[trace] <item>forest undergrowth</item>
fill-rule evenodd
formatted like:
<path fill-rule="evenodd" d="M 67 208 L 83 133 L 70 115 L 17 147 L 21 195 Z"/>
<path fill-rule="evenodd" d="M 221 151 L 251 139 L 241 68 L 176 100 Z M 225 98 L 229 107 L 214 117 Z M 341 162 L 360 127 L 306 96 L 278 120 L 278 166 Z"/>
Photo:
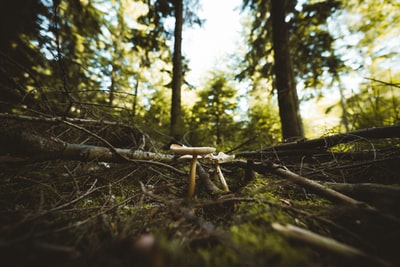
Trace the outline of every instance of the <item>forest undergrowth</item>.
<path fill-rule="evenodd" d="M 136 127 L 124 125 L 109 125 L 105 122 L 85 122 L 85 131 L 59 120 L 51 121 L 20 119 L 15 118 L 2 118 L 3 127 L 0 156 L 0 254 L 5 266 L 276 266 L 400 266 L 400 258 L 396 244 L 400 237 L 400 176 L 400 163 L 399 128 L 391 128 L 383 134 L 372 129 L 366 134 L 343 134 L 333 138 L 327 137 L 270 146 L 263 149 L 247 151 L 245 145 L 235 155 L 235 160 L 220 165 L 229 186 L 229 192 L 218 190 L 212 191 L 198 178 L 195 197 L 187 200 L 188 163 L 173 159 L 166 163 L 156 161 L 102 162 L 94 160 L 37 159 L 34 148 L 14 143 L 15 133 L 24 131 L 45 138 L 76 144 L 108 147 L 103 141 L 114 147 L 145 151 L 169 155 L 171 151 L 161 148 L 166 145 Z M 302 179 L 322 185 L 320 191 L 284 176 L 285 171 L 296 174 Z M 213 165 L 206 162 L 201 164 L 211 182 L 221 188 Z M 325 190 L 332 190 L 350 198 L 348 202 L 325 195 Z M 317 145 L 319 140 L 324 140 L 324 146 Z"/>

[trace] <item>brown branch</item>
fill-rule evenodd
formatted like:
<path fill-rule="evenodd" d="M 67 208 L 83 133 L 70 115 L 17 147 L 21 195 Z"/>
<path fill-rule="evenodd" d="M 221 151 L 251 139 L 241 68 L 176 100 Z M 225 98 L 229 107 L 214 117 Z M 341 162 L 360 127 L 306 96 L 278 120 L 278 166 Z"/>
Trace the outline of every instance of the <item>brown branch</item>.
<path fill-rule="evenodd" d="M 241 152 L 234 155 L 237 157 L 245 157 L 245 158 L 263 155 L 263 153 L 272 152 L 277 152 L 299 150 L 310 150 L 309 153 L 316 153 L 315 150 L 323 151 L 338 144 L 348 143 L 356 140 L 365 139 L 397 138 L 400 138 L 400 125 L 392 125 L 383 127 L 369 128 L 363 129 L 341 134 L 337 134 L 314 139 L 306 140 L 302 140 L 294 142 L 280 144 L 257 151 L 251 152 Z"/>
<path fill-rule="evenodd" d="M 374 82 L 380 83 L 384 85 L 391 86 L 395 87 L 400 88 L 400 83 L 395 83 L 387 82 L 379 80 L 372 78 L 365 77 L 363 78 Z"/>
<path fill-rule="evenodd" d="M 211 181 L 209 174 L 207 173 L 199 162 L 197 162 L 197 174 L 208 192 L 211 194 L 222 191 Z"/>
<path fill-rule="evenodd" d="M 379 216 L 388 220 L 396 223 L 400 223 L 400 219 L 394 216 L 387 214 L 383 213 L 379 210 L 363 201 L 360 201 L 332 189 L 322 185 L 315 181 L 311 180 L 292 172 L 286 168 L 277 164 L 276 164 L 271 161 L 267 160 L 261 163 L 252 163 L 251 168 L 256 172 L 264 175 L 268 172 L 276 174 L 296 184 L 300 185 L 309 190 L 320 196 L 330 200 L 336 202 L 347 204 L 357 208 L 360 208 L 366 211 Z M 243 161 L 236 160 L 228 164 L 234 164 L 241 167 L 245 168 L 247 166 L 247 162 Z"/>
<path fill-rule="evenodd" d="M 103 125 L 118 126 L 134 128 L 134 126 L 126 124 L 120 122 L 101 120 L 88 119 L 78 118 L 71 118 L 67 117 L 67 118 L 52 116 L 54 117 L 45 117 L 43 113 L 42 115 L 44 116 L 35 116 L 37 117 L 32 116 L 17 114 L 0 113 L 0 118 L 3 119 L 10 119 L 20 121 L 26 121 L 35 122 L 46 123 L 50 124 L 61 123 L 64 121 L 70 122 L 71 123 L 86 124 Z M 137 129 L 135 128 L 135 130 L 139 130 Z"/>
<path fill-rule="evenodd" d="M 306 178 L 297 174 L 292 172 L 284 167 L 278 165 L 273 163 L 271 163 L 270 171 L 295 183 L 296 184 L 301 185 L 310 190 L 333 201 L 350 204 L 356 206 L 362 206 L 366 207 L 367 205 L 366 203 L 356 200 L 330 188 L 324 186 L 312 180 Z"/>
<path fill-rule="evenodd" d="M 293 225 L 284 225 L 277 223 L 273 223 L 272 226 L 275 230 L 287 237 L 306 243 L 314 247 L 328 251 L 336 254 L 342 256 L 352 259 L 356 260 L 358 263 L 363 262 L 362 266 L 392 266 L 391 264 L 376 257 L 369 255 L 362 251 L 358 249 L 342 243 L 335 240 L 331 238 L 323 236 L 305 229 L 303 229 Z"/>
<path fill-rule="evenodd" d="M 354 199 L 343 194 L 339 192 L 324 186 L 312 180 L 311 180 L 292 172 L 286 168 L 277 164 L 276 164 L 269 160 L 265 160 L 264 162 L 253 163 L 250 165 L 253 170 L 258 173 L 264 175 L 268 172 L 276 174 L 296 184 L 300 185 L 313 192 L 332 201 L 337 202 L 346 203 L 355 206 L 360 206 L 367 207 L 373 209 L 373 207 L 369 207 L 366 203 Z M 225 164 L 233 164 L 244 168 L 249 165 L 244 161 L 236 160 Z"/>
<path fill-rule="evenodd" d="M 23 132 L 24 133 L 11 133 L 0 135 L 0 153 L 10 155 L 8 156 L 23 157 L 32 160 L 41 161 L 59 159 L 70 160 L 89 161 L 98 160 L 96 161 L 114 162 L 119 163 L 126 162 L 126 159 L 117 156 L 121 155 L 129 160 L 136 160 L 140 162 L 145 161 L 174 162 L 175 158 L 173 155 L 156 153 L 137 150 L 124 149 L 114 148 L 117 155 L 107 147 L 78 144 L 72 144 L 56 139 L 49 139 Z"/>
<path fill-rule="evenodd" d="M 76 160 L 84 162 L 95 161 L 122 163 L 130 162 L 157 165 L 171 170 L 184 176 L 186 173 L 165 163 L 171 163 L 175 161 L 175 156 L 167 154 L 163 154 L 138 150 L 114 148 L 110 150 L 110 148 L 97 146 L 78 144 L 70 144 L 57 139 L 48 139 L 35 135 L 27 133 L 9 133 L 0 134 L 0 163 L 26 162 L 35 161 L 43 161 L 59 159 L 68 160 Z"/>
<path fill-rule="evenodd" d="M 328 187 L 343 193 L 361 198 L 371 198 L 378 197 L 383 199 L 388 198 L 395 200 L 400 200 L 400 186 L 396 185 L 388 185 L 369 183 L 359 183 L 355 184 L 343 183 L 323 183 Z"/>

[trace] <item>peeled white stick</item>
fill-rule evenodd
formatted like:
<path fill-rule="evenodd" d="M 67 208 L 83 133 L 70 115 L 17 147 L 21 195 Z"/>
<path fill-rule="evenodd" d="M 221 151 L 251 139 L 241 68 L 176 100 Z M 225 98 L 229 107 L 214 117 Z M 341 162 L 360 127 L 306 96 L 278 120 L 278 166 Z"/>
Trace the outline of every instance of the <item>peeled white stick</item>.
<path fill-rule="evenodd" d="M 225 191 L 229 191 L 229 188 L 227 183 L 224 177 L 220 167 L 218 162 L 216 165 L 216 168 L 217 174 L 221 182 L 222 186 Z"/>

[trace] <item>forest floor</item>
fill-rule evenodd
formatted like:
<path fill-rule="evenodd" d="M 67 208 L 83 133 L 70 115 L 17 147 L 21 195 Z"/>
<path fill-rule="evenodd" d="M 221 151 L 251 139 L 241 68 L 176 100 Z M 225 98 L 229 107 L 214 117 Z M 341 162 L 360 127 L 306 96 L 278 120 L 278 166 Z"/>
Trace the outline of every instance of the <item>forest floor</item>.
<path fill-rule="evenodd" d="M 352 140 L 323 147 L 312 147 L 296 142 L 288 146 L 274 146 L 261 150 L 235 153 L 237 161 L 220 165 L 229 186 L 229 193 L 219 189 L 211 193 L 199 179 L 194 199 L 186 199 L 189 167 L 187 162 L 158 163 L 153 161 L 111 162 L 68 160 L 61 158 L 36 160 L 34 154 L 21 156 L 21 147 L 17 148 L 20 157 L 11 159 L 13 143 L 3 138 L 0 159 L 0 255 L 3 266 L 151 266 L 155 267 L 174 266 L 400 266 L 399 242 L 400 236 L 400 136 L 397 129 L 393 137 L 367 138 L 352 134 L 340 136 L 342 141 L 350 135 Z M 2 122 L 8 130 L 28 131 L 47 137 L 79 144 L 104 145 L 101 140 L 114 140 L 111 145 L 124 146 L 119 141 L 129 137 L 142 149 L 170 154 L 168 150 L 162 151 L 154 141 L 141 132 L 126 133 L 115 126 L 97 126 L 89 129 L 97 135 L 89 135 L 67 124 L 49 126 L 47 121 L 41 126 L 36 122 L 17 123 L 10 118 Z M 281 175 L 274 168 L 253 170 L 252 166 L 265 162 L 322 185 L 322 191 L 315 191 Z M 323 193 L 327 187 L 357 201 L 353 203 L 329 197 Z M 221 187 L 211 164 L 201 164 L 214 184 Z"/>

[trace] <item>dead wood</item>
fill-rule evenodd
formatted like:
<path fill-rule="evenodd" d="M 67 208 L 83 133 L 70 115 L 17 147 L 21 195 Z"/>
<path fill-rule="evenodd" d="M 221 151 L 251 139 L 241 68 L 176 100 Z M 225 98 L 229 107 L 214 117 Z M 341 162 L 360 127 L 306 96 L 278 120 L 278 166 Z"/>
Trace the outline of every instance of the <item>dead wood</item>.
<path fill-rule="evenodd" d="M 19 133 L 5 134 L 0 137 L 0 154 L 4 154 L 0 158 L 0 163 L 14 163 L 20 161 L 43 161 L 59 159 L 66 160 L 74 160 L 86 162 L 95 161 L 102 162 L 123 163 L 130 162 L 159 165 L 172 170 L 180 174 L 185 175 L 185 173 L 165 163 L 171 163 L 176 162 L 176 156 L 168 154 L 150 152 L 139 150 L 135 150 L 115 148 L 108 144 L 110 148 L 97 146 L 78 144 L 72 144 L 56 139 L 49 139 L 23 132 Z M 199 162 L 198 165 L 197 173 L 207 191 L 211 194 L 220 190 L 211 180 L 209 175 L 203 168 Z"/>
<path fill-rule="evenodd" d="M 377 197 L 381 196 L 387 198 L 400 199 L 400 185 L 387 185 L 372 183 L 358 183 L 354 184 L 346 183 L 329 183 L 325 182 L 324 185 L 328 186 L 328 187 L 343 193 L 363 198 L 372 197 Z"/>
<path fill-rule="evenodd" d="M 345 144 L 353 141 L 360 140 L 391 138 L 400 138 L 400 125 L 395 125 L 391 126 L 370 128 L 344 133 L 337 134 L 309 140 L 303 139 L 295 142 L 283 143 L 259 150 L 259 151 L 242 152 L 235 154 L 239 157 L 245 157 L 247 158 L 257 156 L 269 155 L 278 153 L 289 153 L 296 154 L 293 152 L 300 152 L 305 155 L 313 154 L 317 154 L 339 144 Z"/>
<path fill-rule="evenodd" d="M 265 160 L 264 162 L 260 163 L 251 163 L 250 165 L 253 170 L 259 173 L 264 175 L 268 172 L 276 174 L 281 177 L 287 180 L 303 187 L 318 195 L 319 196 L 338 203 L 346 204 L 374 215 L 381 217 L 386 220 L 396 223 L 400 223 L 400 219 L 395 216 L 385 213 L 373 206 L 372 206 L 366 202 L 353 198 L 347 195 L 314 181 L 290 171 L 286 167 L 276 164 L 269 160 Z M 242 167 L 249 166 L 248 162 L 240 161 L 235 161 L 234 165 L 235 164 L 241 165 Z"/>
<path fill-rule="evenodd" d="M 292 172 L 285 167 L 277 164 L 269 160 L 267 160 L 262 163 L 253 163 L 252 166 L 256 172 L 264 174 L 268 172 L 274 173 L 298 185 L 300 185 L 309 190 L 319 195 L 328 199 L 336 202 L 349 204 L 355 206 L 367 206 L 367 204 L 347 196 L 339 192 L 322 185 L 315 181 L 311 180 Z"/>
<path fill-rule="evenodd" d="M 112 149 L 104 147 L 80 144 L 71 144 L 58 139 L 49 139 L 28 133 L 14 133 L 6 133 L 0 136 L 0 153 L 9 157 L 16 157 L 22 160 L 33 161 L 44 161 L 58 159 L 85 161 L 83 162 L 96 161 L 120 163 L 126 162 L 126 158 L 138 161 L 171 162 L 176 158 L 172 155 L 149 152 L 138 150 L 123 149 L 117 148 Z"/>
<path fill-rule="evenodd" d="M 337 191 L 330 188 L 324 186 L 312 180 L 306 178 L 297 174 L 292 172 L 285 168 L 276 164 L 272 163 L 271 168 L 272 172 L 293 182 L 306 188 L 319 195 L 327 198 L 327 199 L 356 206 L 366 206 L 366 204 L 360 201 L 354 199 Z"/>
<path fill-rule="evenodd" d="M 0 113 L 0 119 L 7 119 L 19 121 L 37 122 L 44 123 L 54 124 L 57 123 L 61 123 L 65 121 L 72 123 L 81 124 L 93 124 L 108 125 L 122 127 L 134 127 L 131 125 L 127 125 L 127 124 L 116 121 L 99 120 L 89 119 L 78 118 L 64 117 L 56 117 L 58 116 L 46 117 L 42 116 L 38 117 L 30 116 L 26 115 L 16 114 Z"/>
<path fill-rule="evenodd" d="M 348 183 L 332 183 L 324 182 L 323 184 L 328 187 L 332 189 L 347 195 L 366 202 L 382 210 L 400 215 L 400 209 L 398 205 L 400 198 L 400 185 L 388 185 L 372 183 L 356 183 L 352 184 Z"/>
<path fill-rule="evenodd" d="M 216 192 L 220 192 L 221 190 L 211 181 L 210 176 L 204 169 L 200 163 L 198 161 L 197 163 L 196 162 L 197 166 L 196 172 L 203 184 L 208 192 L 212 194 Z"/>
<path fill-rule="evenodd" d="M 319 249 L 327 250 L 338 255 L 348 257 L 346 258 L 354 259 L 356 263 L 363 263 L 362 266 L 392 266 L 391 264 L 383 260 L 373 256 L 369 255 L 358 249 L 343 243 L 337 241 L 331 238 L 320 235 L 309 230 L 304 229 L 293 225 L 284 225 L 277 223 L 272 223 L 273 229 L 288 237 L 308 244 Z"/>
<path fill-rule="evenodd" d="M 136 150 L 103 147 L 87 145 L 67 143 L 57 139 L 48 139 L 31 134 L 23 132 L 1 135 L 0 140 L 2 146 L 1 153 L 7 155 L 31 160 L 42 161 L 58 159 L 70 160 L 110 162 L 122 163 L 128 161 L 154 164 L 171 163 L 175 161 L 176 157 L 172 155 Z M 308 179 L 290 171 L 284 167 L 267 160 L 262 163 L 253 164 L 252 168 L 258 172 L 264 173 L 268 171 L 274 173 L 308 189 L 317 194 L 331 200 L 356 206 L 361 206 L 373 209 L 363 202 L 354 199 L 337 191 L 322 185 L 312 180 Z M 219 190 L 217 186 L 211 181 L 209 175 L 200 167 L 198 173 L 199 176 L 208 191 L 212 193 Z M 171 168 L 182 174 L 182 172 L 166 164 L 164 166 Z"/>
<path fill-rule="evenodd" d="M 14 168 L 4 173 L 3 185 L 32 190 L 35 201 L 25 201 L 26 191 L 7 190 L 7 197 L 20 205 L 1 203 L 7 208 L 5 226 L 0 229 L 13 242 L 24 227 L 32 231 L 32 237 L 41 239 L 38 247 L 40 251 L 72 256 L 81 249 L 70 250 L 69 244 L 45 237 L 57 233 L 81 231 L 95 228 L 97 224 L 107 231 L 119 233 L 120 237 L 130 240 L 147 232 L 157 238 L 154 234 L 158 231 L 181 242 L 195 252 L 197 247 L 209 249 L 208 253 L 214 257 L 213 248 L 220 245 L 240 259 L 240 263 L 249 262 L 254 267 L 266 262 L 263 256 L 256 262 L 252 251 L 266 251 L 259 241 L 256 248 L 251 247 L 251 242 L 270 238 L 267 244 L 275 243 L 283 235 L 307 245 L 323 250 L 329 251 L 328 262 L 333 251 L 339 260 L 358 259 L 369 262 L 375 266 L 389 266 L 376 258 L 365 257 L 366 252 L 397 263 L 395 248 L 391 251 L 388 239 L 397 240 L 396 230 L 399 222 L 396 218 L 387 223 L 383 212 L 394 215 L 391 210 L 384 210 L 360 197 L 363 192 L 367 195 L 397 195 L 396 189 L 365 184 L 353 189 L 334 183 L 327 184 L 325 179 L 332 181 L 330 175 L 341 172 L 345 175 L 354 174 L 354 170 L 366 170 L 365 165 L 386 160 L 388 155 L 396 160 L 399 155 L 397 151 L 371 150 L 367 151 L 332 153 L 321 148 L 307 148 L 267 151 L 260 157 L 244 157 L 242 152 L 235 155 L 243 158 L 221 163 L 233 193 L 227 195 L 215 194 L 221 192 L 210 178 L 211 163 L 202 160 L 197 167 L 197 174 L 209 195 L 204 194 L 189 205 L 180 198 L 182 185 L 186 182 L 187 172 L 174 168 L 179 165 L 176 156 L 160 153 L 156 150 L 122 149 L 108 141 L 101 128 L 84 125 L 77 121 L 60 121 L 51 119 L 48 123 L 59 123 L 55 131 L 42 132 L 23 127 L 24 132 L 0 129 L 0 162 L 5 167 L 12 157 L 28 162 L 37 161 L 49 161 L 17 166 L 33 169 L 36 174 L 29 174 L 24 168 L 21 173 Z M 290 157 L 294 154 L 302 154 L 318 160 L 302 165 L 272 159 L 276 151 L 279 156 Z M 290 230 L 290 234 L 271 230 L 271 222 L 277 222 L 284 226 L 289 222 L 304 231 Z M 124 163 L 111 165 L 106 169 L 88 169 L 98 161 Z M 333 205 L 311 194 L 303 194 L 299 187 L 324 198 L 346 205 Z M 282 252 L 270 258 L 271 262 L 292 247 L 282 247 Z M 395 164 L 387 164 L 389 170 L 395 173 Z M 63 132 L 66 128 L 72 135 L 53 134 Z M 52 222 L 62 216 L 66 222 Z M 42 227 L 35 231 L 33 226 L 41 223 Z M 297 250 L 296 242 L 283 242 L 292 245 Z M 271 177 L 280 176 L 283 180 L 277 180 Z M 174 170 L 170 174 L 162 170 Z M 141 182 L 142 190 L 136 186 Z M 335 239 L 344 242 L 336 244 Z M 313 164 L 319 160 L 323 164 Z M 54 160 L 73 160 L 68 162 Z M 261 174 L 253 176 L 254 171 Z M 87 235 L 94 234 L 98 228 Z M 101 243 L 96 239 L 93 244 Z M 247 180 L 243 183 L 243 174 Z M 33 204 L 37 200 L 38 208 Z M 244 243 L 235 241 L 244 239 Z M 184 257 L 189 257 L 185 250 Z M 7 175 L 16 171 L 15 175 Z"/>

